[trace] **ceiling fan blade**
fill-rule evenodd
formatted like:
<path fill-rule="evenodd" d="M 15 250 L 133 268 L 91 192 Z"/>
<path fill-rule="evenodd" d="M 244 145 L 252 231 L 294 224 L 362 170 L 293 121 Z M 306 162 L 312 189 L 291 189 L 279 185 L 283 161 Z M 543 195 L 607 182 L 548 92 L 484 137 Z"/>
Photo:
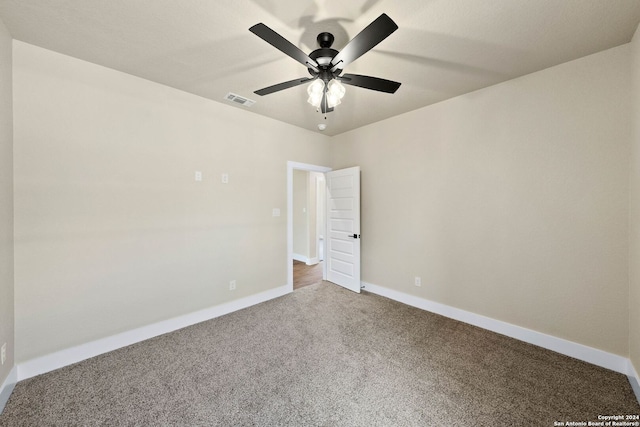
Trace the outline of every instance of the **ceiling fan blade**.
<path fill-rule="evenodd" d="M 266 95 L 286 89 L 297 86 L 316 79 L 316 76 L 311 78 L 300 78 L 285 82 L 274 85 L 258 90 L 254 91 L 255 94 L 262 96 Z"/>
<path fill-rule="evenodd" d="M 332 72 L 336 69 L 344 69 L 346 65 L 352 62 L 370 50 L 399 28 L 393 20 L 383 13 L 357 35 L 332 59 L 331 64 L 333 67 Z"/>
<path fill-rule="evenodd" d="M 249 28 L 250 31 L 270 44 L 292 58 L 309 68 L 313 69 L 314 71 L 318 71 L 318 64 L 306 54 L 297 47 L 273 30 L 261 22 Z"/>
<path fill-rule="evenodd" d="M 402 83 L 375 77 L 353 74 L 345 74 L 338 78 L 342 83 L 382 92 L 389 93 L 395 93 Z"/>

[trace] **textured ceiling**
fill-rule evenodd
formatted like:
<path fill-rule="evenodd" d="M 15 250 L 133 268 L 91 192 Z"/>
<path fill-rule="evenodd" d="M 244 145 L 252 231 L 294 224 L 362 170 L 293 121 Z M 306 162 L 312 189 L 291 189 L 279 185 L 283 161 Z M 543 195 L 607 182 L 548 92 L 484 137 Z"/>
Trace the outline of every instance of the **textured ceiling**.
<path fill-rule="evenodd" d="M 337 38 L 333 47 L 339 50 L 354 36 L 382 13 L 388 14 L 400 29 L 345 69 L 347 73 L 371 75 L 401 82 L 403 86 L 392 95 L 349 86 L 342 104 L 327 116 L 325 134 L 334 135 L 377 121 L 612 47 L 629 42 L 640 19 L 640 0 L 236 0 L 226 2 L 195 0 L 0 0 L 0 17 L 15 39 L 118 70 L 205 97 L 228 105 L 315 131 L 325 117 L 308 104 L 305 85 L 262 97 L 252 94 L 254 90 L 308 75 L 306 68 L 248 31 L 249 26 L 262 22 L 308 53 L 317 47 L 315 39 L 319 32 L 330 31 Z M 229 91 L 258 101 L 250 109 L 223 100 Z"/>

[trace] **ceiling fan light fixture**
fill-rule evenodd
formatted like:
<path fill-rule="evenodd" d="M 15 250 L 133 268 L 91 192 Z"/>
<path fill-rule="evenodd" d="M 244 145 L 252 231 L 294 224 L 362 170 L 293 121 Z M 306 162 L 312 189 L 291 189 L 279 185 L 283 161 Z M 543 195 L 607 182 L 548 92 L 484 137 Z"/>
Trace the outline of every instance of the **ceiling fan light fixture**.
<path fill-rule="evenodd" d="M 321 106 L 322 98 L 322 94 L 318 95 L 320 96 L 314 94 L 314 95 L 309 96 L 309 97 L 307 100 L 308 103 L 317 108 L 318 108 Z"/>
<path fill-rule="evenodd" d="M 328 108 L 332 108 L 340 104 L 343 97 L 344 97 L 346 90 L 342 84 L 336 79 L 332 79 L 327 86 L 327 100 Z"/>
<path fill-rule="evenodd" d="M 346 91 L 345 87 L 336 79 L 332 79 L 327 86 L 328 94 L 335 96 L 339 99 L 342 99 Z"/>
<path fill-rule="evenodd" d="M 332 96 L 327 96 L 327 108 L 333 108 L 340 104 L 341 104 L 341 100 Z"/>
<path fill-rule="evenodd" d="M 310 104 L 316 107 L 316 108 L 320 107 L 322 101 L 323 95 L 325 88 L 325 83 L 320 79 L 316 79 L 308 86 L 307 90 L 309 97 L 307 101 Z"/>

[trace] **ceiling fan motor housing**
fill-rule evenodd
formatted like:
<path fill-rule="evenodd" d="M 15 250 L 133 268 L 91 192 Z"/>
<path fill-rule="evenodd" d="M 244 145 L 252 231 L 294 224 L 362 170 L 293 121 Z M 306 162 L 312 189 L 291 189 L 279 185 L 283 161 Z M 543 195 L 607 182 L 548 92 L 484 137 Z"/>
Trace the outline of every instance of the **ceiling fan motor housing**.
<path fill-rule="evenodd" d="M 320 47 L 309 54 L 309 57 L 315 61 L 320 67 L 320 73 L 316 72 L 310 68 L 309 69 L 310 75 L 317 76 L 326 82 L 330 80 L 341 72 L 341 70 L 337 70 L 334 72 L 329 71 L 331 60 L 338 54 L 337 50 L 331 48 L 335 37 L 330 33 L 326 32 L 322 32 L 317 36 L 317 40 Z"/>
<path fill-rule="evenodd" d="M 317 36 L 317 40 L 318 44 L 321 48 L 329 48 L 331 47 L 333 43 L 335 38 L 334 37 L 331 33 L 327 32 L 322 32 Z"/>
<path fill-rule="evenodd" d="M 322 71 L 328 71 L 331 66 L 331 61 L 339 52 L 335 50 L 330 48 L 319 48 L 310 53 L 309 57 L 318 63 L 320 70 L 320 74 L 322 74 Z M 310 69 L 309 69 L 312 75 L 319 74 Z"/>

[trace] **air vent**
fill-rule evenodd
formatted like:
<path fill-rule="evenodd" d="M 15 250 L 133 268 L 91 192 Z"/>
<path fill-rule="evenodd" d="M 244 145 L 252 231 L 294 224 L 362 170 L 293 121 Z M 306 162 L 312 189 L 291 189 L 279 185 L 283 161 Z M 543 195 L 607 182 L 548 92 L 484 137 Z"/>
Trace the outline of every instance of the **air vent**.
<path fill-rule="evenodd" d="M 225 97 L 226 100 L 243 105 L 247 107 L 249 107 L 253 105 L 256 101 L 245 98 L 233 93 L 228 93 Z"/>

